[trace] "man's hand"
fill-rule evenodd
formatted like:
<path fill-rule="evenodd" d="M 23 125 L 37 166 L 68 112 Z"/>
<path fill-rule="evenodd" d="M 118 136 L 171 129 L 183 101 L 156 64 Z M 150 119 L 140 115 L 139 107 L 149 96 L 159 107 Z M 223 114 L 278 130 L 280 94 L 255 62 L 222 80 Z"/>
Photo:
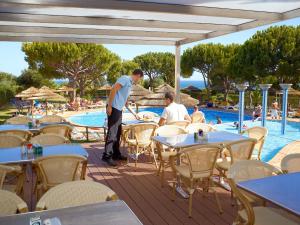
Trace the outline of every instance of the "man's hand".
<path fill-rule="evenodd" d="M 108 116 L 110 116 L 112 112 L 112 106 L 109 106 L 109 104 L 106 108 L 106 112 Z"/>
<path fill-rule="evenodd" d="M 142 119 L 137 113 L 135 116 L 137 120 L 141 120 Z"/>

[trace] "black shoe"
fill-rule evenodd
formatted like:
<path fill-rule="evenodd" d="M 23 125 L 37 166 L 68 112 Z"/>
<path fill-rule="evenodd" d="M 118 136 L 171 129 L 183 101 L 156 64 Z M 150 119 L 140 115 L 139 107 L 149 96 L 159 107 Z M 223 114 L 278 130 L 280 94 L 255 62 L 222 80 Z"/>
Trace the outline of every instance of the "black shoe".
<path fill-rule="evenodd" d="M 102 160 L 106 162 L 108 165 L 113 167 L 117 166 L 117 163 L 113 161 L 113 159 L 109 157 L 110 158 L 104 158 L 103 156 Z"/>
<path fill-rule="evenodd" d="M 128 157 L 121 155 L 117 156 L 113 156 L 113 158 L 112 156 L 113 160 L 120 160 L 124 161 L 128 159 L 126 158 Z"/>

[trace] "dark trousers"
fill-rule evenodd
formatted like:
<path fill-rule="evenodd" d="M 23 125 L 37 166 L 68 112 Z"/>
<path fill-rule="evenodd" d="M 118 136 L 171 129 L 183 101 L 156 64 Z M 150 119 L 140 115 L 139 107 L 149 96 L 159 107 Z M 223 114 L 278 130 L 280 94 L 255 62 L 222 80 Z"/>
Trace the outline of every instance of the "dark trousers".
<path fill-rule="evenodd" d="M 122 129 L 122 124 L 121 126 L 122 120 L 122 111 L 112 108 L 112 112 L 110 116 L 108 116 L 108 130 L 106 138 L 105 146 L 105 150 L 103 154 L 103 158 L 117 157 L 121 155 L 120 150 L 120 140 Z"/>

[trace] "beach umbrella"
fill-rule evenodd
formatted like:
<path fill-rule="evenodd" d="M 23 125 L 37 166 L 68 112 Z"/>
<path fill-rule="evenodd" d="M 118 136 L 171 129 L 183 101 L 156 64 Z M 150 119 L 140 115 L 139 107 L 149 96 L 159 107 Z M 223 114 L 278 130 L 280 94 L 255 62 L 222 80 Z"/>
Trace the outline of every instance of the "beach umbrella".
<path fill-rule="evenodd" d="M 31 97 L 40 91 L 36 88 L 32 87 L 29 88 L 17 94 L 15 97 L 22 98 L 26 98 Z"/>
<path fill-rule="evenodd" d="M 106 84 L 97 89 L 100 90 L 104 90 L 102 91 L 106 90 L 104 91 L 110 91 L 112 88 L 112 86 L 108 84 Z"/>
<path fill-rule="evenodd" d="M 154 93 L 140 85 L 133 85 L 130 93 L 129 100 L 130 101 L 135 102 L 142 98 L 142 97 L 146 96 L 150 94 L 152 94 Z"/>
<path fill-rule="evenodd" d="M 46 106 L 46 116 L 48 112 L 48 107 L 47 103 L 50 101 L 67 101 L 64 97 L 54 92 L 50 89 L 47 87 L 43 87 L 38 90 L 38 93 L 37 93 L 32 96 L 26 99 L 31 100 L 45 100 Z"/>
<path fill-rule="evenodd" d="M 137 108 L 140 106 L 145 106 L 160 107 L 164 107 L 166 106 L 165 99 L 165 93 L 155 93 L 145 96 L 137 101 L 136 102 Z M 180 93 L 180 97 L 181 95 L 181 99 L 180 103 L 188 107 L 190 107 L 198 104 L 200 102 L 196 99 L 195 99 L 188 95 Z"/>
<path fill-rule="evenodd" d="M 187 87 L 182 90 L 193 91 L 200 91 L 200 89 L 192 85 L 191 85 Z"/>

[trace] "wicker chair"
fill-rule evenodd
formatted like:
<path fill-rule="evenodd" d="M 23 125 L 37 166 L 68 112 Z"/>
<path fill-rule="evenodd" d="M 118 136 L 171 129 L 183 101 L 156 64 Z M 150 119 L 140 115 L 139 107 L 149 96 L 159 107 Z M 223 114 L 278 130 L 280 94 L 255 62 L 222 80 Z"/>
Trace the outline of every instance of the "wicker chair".
<path fill-rule="evenodd" d="M 33 144 L 38 144 L 42 146 L 46 146 L 57 145 L 65 144 L 67 142 L 65 138 L 64 137 L 60 135 L 54 134 L 48 133 L 50 134 L 41 134 L 36 136 L 32 138 L 31 138 L 30 142 Z"/>
<path fill-rule="evenodd" d="M 164 184 L 164 180 L 165 170 L 169 161 L 169 157 L 173 155 L 176 155 L 177 153 L 171 149 L 157 142 L 156 144 L 156 148 L 158 156 L 158 158 L 160 162 L 157 174 L 158 176 L 161 172 L 161 185 L 163 188 Z M 187 133 L 186 130 L 180 127 L 172 125 L 165 125 L 156 129 L 156 135 L 162 136 L 165 137 L 170 137 L 182 134 L 186 134 Z"/>
<path fill-rule="evenodd" d="M 236 197 L 239 206 L 238 209 L 238 213 L 236 218 L 233 223 L 233 225 L 289 225 L 294 225 L 299 224 L 283 216 L 281 212 L 277 209 L 273 208 L 271 209 L 267 207 L 252 207 L 251 204 L 242 192 L 238 189 L 234 180 L 229 177 L 228 181 L 231 188 L 231 189 Z"/>
<path fill-rule="evenodd" d="M 178 175 L 181 181 L 186 187 L 189 194 L 189 203 L 188 214 L 190 218 L 192 215 L 192 202 L 193 194 L 198 187 L 202 184 L 203 191 L 207 191 L 212 190 L 214 193 L 219 211 L 220 213 L 224 213 L 223 212 L 220 202 L 218 198 L 217 193 L 213 188 L 213 182 L 212 177 L 218 155 L 219 155 L 222 149 L 219 145 L 204 145 L 202 146 L 196 146 L 190 147 L 183 149 L 175 156 L 170 157 L 171 166 L 174 173 L 175 179 Z M 187 158 L 187 165 L 176 165 L 176 161 L 183 156 Z M 173 196 L 175 199 L 176 189 L 176 182 L 174 182 L 173 187 Z"/>
<path fill-rule="evenodd" d="M 295 153 L 287 155 L 281 160 L 281 168 L 284 173 L 287 173 L 300 172 L 300 153 Z"/>
<path fill-rule="evenodd" d="M 14 135 L 18 136 L 27 141 L 29 140 L 32 135 L 32 133 L 28 131 L 24 130 L 2 130 L 1 132 L 0 130 L 0 135 L 6 134 L 10 135 Z"/>
<path fill-rule="evenodd" d="M 226 177 L 226 173 L 230 168 L 233 163 L 242 160 L 250 160 L 252 155 L 253 150 L 257 140 L 249 138 L 244 140 L 236 141 L 226 145 L 225 148 L 223 157 L 217 160 L 216 167 L 220 174 L 220 180 L 221 182 L 221 177 Z"/>
<path fill-rule="evenodd" d="M 261 160 L 261 154 L 266 137 L 268 133 L 268 132 L 267 128 L 258 126 L 256 126 L 251 128 L 250 128 L 243 131 L 242 130 L 242 134 L 246 134 L 249 136 L 247 137 L 253 138 L 257 140 L 257 142 L 254 148 L 254 150 L 255 156 L 253 153 L 252 158 L 252 159 L 256 159 Z"/>
<path fill-rule="evenodd" d="M 57 185 L 65 182 L 72 181 L 79 179 L 83 180 L 85 179 L 85 175 L 87 163 L 87 159 L 84 157 L 76 155 L 55 155 L 51 156 L 41 157 L 33 161 L 33 167 L 36 172 L 37 176 L 37 181 L 34 190 L 38 199 L 40 192 L 49 190 L 51 188 Z"/>
<path fill-rule="evenodd" d="M 40 123 L 60 123 L 65 122 L 65 119 L 63 117 L 56 115 L 47 115 L 43 116 L 40 120 L 39 119 Z"/>
<path fill-rule="evenodd" d="M 16 179 L 17 181 L 17 183 L 14 188 L 9 188 L 9 190 L 12 190 L 18 194 L 22 194 L 21 193 L 23 189 L 23 183 L 25 176 L 24 171 L 24 167 L 21 166 L 17 164 L 10 164 L 7 166 L 15 168 L 14 169 L 12 172 L 6 171 L 6 172 L 10 177 L 11 180 Z M 5 134 L 1 134 L 0 137 L 0 148 L 6 148 L 21 147 L 24 143 L 25 140 L 18 136 L 14 135 Z"/>
<path fill-rule="evenodd" d="M 192 123 L 203 123 L 205 122 L 205 118 L 203 113 L 201 112 L 196 112 L 194 113 L 193 113 L 191 117 Z"/>
<path fill-rule="evenodd" d="M 4 190 L 0 190 L 0 216 L 4 216 L 13 215 L 19 213 L 23 213 L 28 212 L 28 208 L 26 203 L 19 197 L 14 193 Z"/>
<path fill-rule="evenodd" d="M 16 117 L 12 117 L 6 120 L 5 123 L 7 124 L 11 124 L 15 125 L 26 124 L 27 126 L 28 122 L 32 122 L 32 119 L 26 116 L 14 116 Z"/>
<path fill-rule="evenodd" d="M 25 140 L 20 137 L 16 135 L 8 134 L 1 134 L 0 137 L 0 148 L 8 148 L 19 147 L 23 145 Z"/>
<path fill-rule="evenodd" d="M 167 125 L 174 125 L 182 128 L 186 128 L 190 123 L 190 122 L 185 120 L 183 121 L 173 121 L 168 123 Z"/>
<path fill-rule="evenodd" d="M 187 132 L 190 133 L 194 133 L 199 131 L 199 129 L 203 130 L 205 132 L 210 132 L 215 131 L 215 128 L 212 126 L 208 124 L 204 123 L 193 123 L 189 124 L 186 128 Z"/>
<path fill-rule="evenodd" d="M 72 127 L 68 125 L 62 124 L 58 124 L 54 125 L 48 125 L 40 129 L 40 132 L 44 134 L 49 134 L 49 133 L 53 134 L 57 134 L 63 136 L 67 139 L 68 139 L 69 141 L 72 130 Z"/>
<path fill-rule="evenodd" d="M 83 205 L 96 203 L 114 200 L 118 199 L 117 195 L 108 187 L 100 183 L 91 181 L 71 181 L 73 182 L 68 182 L 58 185 L 50 190 L 41 197 L 36 206 L 36 210 L 49 210 L 62 208 L 69 207 L 73 207 Z"/>
<path fill-rule="evenodd" d="M 228 171 L 228 173 L 227 177 L 230 177 L 236 183 L 253 179 L 258 179 L 267 177 L 277 175 L 282 173 L 282 171 L 275 167 L 267 163 L 262 162 L 257 160 L 242 160 L 236 162 L 232 165 Z M 259 198 L 247 192 L 241 191 L 244 194 L 248 201 L 252 203 L 256 203 L 263 204 L 264 202 Z"/>
<path fill-rule="evenodd" d="M 130 129 L 127 134 L 132 133 L 134 138 L 133 139 L 129 138 L 129 135 L 126 135 L 126 143 L 128 144 L 129 148 L 129 155 L 136 160 L 135 161 L 135 168 L 137 165 L 137 163 L 139 155 L 145 153 L 147 149 L 152 155 L 154 159 L 156 167 L 157 167 L 157 165 L 155 153 L 152 144 L 152 138 L 154 135 L 155 131 L 158 126 L 156 124 L 148 123 L 149 124 L 144 123 L 142 124 L 138 124 L 130 127 Z"/>

